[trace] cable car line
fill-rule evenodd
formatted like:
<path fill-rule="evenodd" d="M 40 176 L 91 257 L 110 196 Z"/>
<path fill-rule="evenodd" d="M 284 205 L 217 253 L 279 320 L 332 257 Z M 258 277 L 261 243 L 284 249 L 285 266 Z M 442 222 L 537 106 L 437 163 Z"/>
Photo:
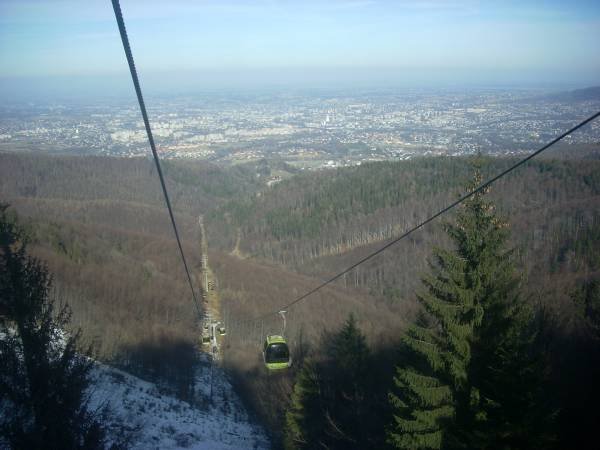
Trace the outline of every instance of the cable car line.
<path fill-rule="evenodd" d="M 199 303 L 195 292 L 178 231 L 171 204 L 153 137 L 139 81 L 123 18 L 119 2 L 119 0 L 112 0 L 112 3 L 120 34 L 130 71 L 144 123 L 156 168 L 158 173 L 163 193 L 182 260 L 191 292 L 194 305 L 200 320 L 202 315 Z"/>
<path fill-rule="evenodd" d="M 405 232 L 401 235 L 361 259 L 347 268 L 323 282 L 314 288 L 274 311 L 261 315 L 246 321 L 257 321 L 277 314 L 282 310 L 287 310 L 341 277 L 362 264 L 383 252 L 434 220 L 457 206 L 477 193 L 482 191 L 500 179 L 540 154 L 569 135 L 585 125 L 591 122 L 600 116 L 600 110 L 594 114 L 576 125 L 539 149 L 516 163 L 507 169 L 486 181 L 473 190 L 456 200 L 425 220 Z"/>

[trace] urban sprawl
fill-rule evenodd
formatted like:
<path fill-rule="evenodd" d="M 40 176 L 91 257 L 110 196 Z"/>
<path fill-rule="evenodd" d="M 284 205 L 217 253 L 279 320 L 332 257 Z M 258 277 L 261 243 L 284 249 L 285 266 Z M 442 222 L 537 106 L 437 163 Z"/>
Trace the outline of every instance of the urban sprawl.
<path fill-rule="evenodd" d="M 235 94 L 216 93 L 185 97 L 148 99 L 150 121 L 159 152 L 163 158 L 200 159 L 232 164 L 266 158 L 278 158 L 301 169 L 313 169 L 355 165 L 370 161 L 404 159 L 424 155 L 462 155 L 480 152 L 488 154 L 515 154 L 529 151 L 552 139 L 598 107 L 597 101 L 571 101 L 539 91 L 521 90 L 471 90 L 462 92 L 409 92 L 377 91 L 356 93 L 348 92 L 271 93 Z M 6 104 L 0 107 L 0 150 L 139 157 L 148 155 L 147 137 L 136 102 L 103 102 L 95 104 L 63 104 L 54 102 L 34 104 Z M 600 136 L 600 126 L 595 122 L 566 140 L 572 143 L 598 143 Z"/>

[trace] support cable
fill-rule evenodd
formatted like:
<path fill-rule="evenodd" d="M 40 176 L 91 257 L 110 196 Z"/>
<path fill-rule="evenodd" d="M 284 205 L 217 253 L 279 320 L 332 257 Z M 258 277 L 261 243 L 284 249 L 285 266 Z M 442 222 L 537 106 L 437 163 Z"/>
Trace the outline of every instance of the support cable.
<path fill-rule="evenodd" d="M 146 131 L 159 177 L 163 193 L 176 239 L 181 257 L 187 277 L 193 300 L 199 319 L 201 319 L 202 315 L 199 303 L 195 292 L 178 231 L 161 166 L 157 151 L 155 145 L 141 89 L 133 57 L 128 38 L 120 6 L 119 0 L 111 0 L 119 29 L 120 34 L 136 93 L 143 119 Z"/>

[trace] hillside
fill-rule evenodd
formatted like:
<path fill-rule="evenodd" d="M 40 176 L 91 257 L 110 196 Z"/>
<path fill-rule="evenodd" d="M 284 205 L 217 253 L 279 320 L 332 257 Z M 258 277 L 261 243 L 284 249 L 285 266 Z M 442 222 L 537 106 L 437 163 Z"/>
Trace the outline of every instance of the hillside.
<path fill-rule="evenodd" d="M 107 360 L 120 359 L 123 350 L 167 332 L 196 342 L 196 318 L 190 314 L 191 300 L 154 166 L 150 160 L 89 157 L 50 157 L 45 155 L 0 153 L 0 200 L 10 204 L 28 225 L 33 252 L 47 262 L 54 275 L 54 285 L 59 295 L 69 301 L 73 308 L 75 324 L 84 328 L 86 338 L 94 344 L 98 353 Z M 263 163 L 232 167 L 226 170 L 210 164 L 164 162 L 163 167 L 180 231 L 191 267 L 196 270 L 199 266 L 197 217 L 232 198 L 258 189 L 263 182 L 259 175 L 268 173 L 269 167 Z"/>
<path fill-rule="evenodd" d="M 228 203 L 210 214 L 209 231 L 214 234 L 226 233 L 231 238 L 235 229 L 239 230 L 239 247 L 242 252 L 255 258 L 284 265 L 307 274 L 324 278 L 349 265 L 455 199 L 462 191 L 471 169 L 466 158 L 436 158 L 397 162 L 374 163 L 352 168 L 304 174 L 283 182 L 257 196 Z M 599 268 L 591 249 L 580 246 L 574 251 L 571 236 L 596 235 L 600 213 L 600 161 L 543 159 L 534 161 L 493 186 L 491 194 L 501 212 L 509 218 L 513 234 L 513 245 L 519 249 L 522 265 L 527 278 L 532 281 L 531 291 L 539 290 L 541 273 L 576 272 L 586 267 L 593 272 Z M 439 222 L 428 227 L 375 260 L 364 265 L 349 275 L 355 285 L 377 293 L 405 297 L 410 296 L 419 283 L 419 274 L 426 270 L 428 256 L 433 245 L 444 244 Z M 485 178 L 499 172 L 515 161 L 510 159 L 487 159 L 481 169 Z"/>
<path fill-rule="evenodd" d="M 151 168 L 145 160 L 102 160 L 98 158 L 45 157 L 1 155 L 3 176 L 0 183 L 1 200 L 11 204 L 27 227 L 32 252 L 47 263 L 53 275 L 55 295 L 72 306 L 74 327 L 82 327 L 84 340 L 92 344 L 101 360 L 138 374 L 148 381 L 160 381 L 186 370 L 184 366 L 192 361 L 189 349 L 198 345 L 200 330 L 161 196 L 153 197 L 159 188 Z M 247 339 L 253 333 L 235 323 L 254 314 L 277 308 L 282 300 L 314 286 L 320 280 L 294 273 L 283 268 L 240 259 L 223 253 L 211 252 L 210 259 L 219 280 L 224 314 L 230 331 L 224 352 L 227 366 L 234 377 L 235 384 L 253 411 L 269 423 L 264 410 L 276 415 L 282 399 L 271 390 L 267 408 L 256 403 L 256 384 L 267 381 L 260 370 L 260 335 Z M 249 194 L 259 186 L 257 174 L 269 173 L 264 164 L 230 169 L 185 167 L 176 166 L 166 172 L 185 249 L 196 287 L 200 286 L 200 253 L 197 220 L 203 205 L 213 208 L 240 196 Z M 295 339 L 305 333 L 313 340 L 325 326 L 337 326 L 351 311 L 359 313 L 371 330 L 382 329 L 377 323 L 392 317 L 387 310 L 377 311 L 366 292 L 358 293 L 333 287 L 324 292 L 323 305 L 331 304 L 329 314 L 316 314 L 314 324 L 291 318 L 289 332 Z M 227 189 L 217 190 L 203 189 L 202 175 L 210 170 L 226 181 Z M 282 388 L 289 390 L 292 381 L 282 380 Z M 188 175 L 184 183 L 178 174 L 180 170 Z M 177 392 L 177 385 L 171 383 L 170 392 Z M 266 326 L 281 327 L 277 321 Z M 311 306 L 299 312 L 314 311 Z M 160 368 L 173 363 L 175 368 Z M 248 370 L 256 375 L 247 378 Z M 210 235 L 209 246 L 215 245 Z"/>
<path fill-rule="evenodd" d="M 289 310 L 287 334 L 296 365 L 289 372 L 272 378 L 264 372 L 260 350 L 265 333 L 280 332 L 282 323 L 276 312 L 284 305 L 361 258 L 457 197 L 471 173 L 468 160 L 461 158 L 431 158 L 397 162 L 382 162 L 341 169 L 296 174 L 268 187 L 265 183 L 271 167 L 264 162 L 225 169 L 212 165 L 167 163 L 167 179 L 196 287 L 201 286 L 198 216 L 204 214 L 208 235 L 209 261 L 217 284 L 227 335 L 222 346 L 223 364 L 249 412 L 264 423 L 275 446 L 280 442 L 285 410 L 300 363 L 306 355 L 319 355 L 319 341 L 353 313 L 372 350 L 379 356 L 380 376 L 389 376 L 398 339 L 418 310 L 414 299 L 433 247 L 449 244 L 439 221 L 429 226 Z M 100 358 L 151 381 L 162 382 L 184 370 L 199 339 L 199 327 L 153 168 L 147 160 L 0 155 L 0 195 L 3 202 L 9 202 L 27 225 L 33 253 L 46 261 L 54 277 L 56 296 L 72 304 L 74 325 L 82 327 L 86 341 L 94 344 Z M 528 302 L 543 305 L 552 314 L 555 333 L 568 335 L 578 324 L 571 293 L 576 285 L 600 272 L 600 161 L 565 158 L 534 161 L 492 187 L 491 196 L 509 223 Z M 485 177 L 512 164 L 512 159 L 485 159 L 482 168 Z M 251 320 L 268 313 L 262 320 Z"/>
<path fill-rule="evenodd" d="M 44 155 L 0 153 L 0 196 L 15 205 L 22 204 L 19 208 L 28 216 L 52 220 L 68 220 L 97 225 L 104 225 L 136 232 L 160 233 L 171 236 L 170 225 L 164 211 L 164 201 L 153 162 L 142 158 L 135 159 L 92 157 L 53 157 Z M 197 217 L 234 196 L 253 191 L 259 187 L 256 178 L 256 167 L 239 166 L 226 170 L 210 164 L 174 162 L 164 161 L 163 168 L 168 189 L 184 235 L 193 236 L 193 227 Z"/>

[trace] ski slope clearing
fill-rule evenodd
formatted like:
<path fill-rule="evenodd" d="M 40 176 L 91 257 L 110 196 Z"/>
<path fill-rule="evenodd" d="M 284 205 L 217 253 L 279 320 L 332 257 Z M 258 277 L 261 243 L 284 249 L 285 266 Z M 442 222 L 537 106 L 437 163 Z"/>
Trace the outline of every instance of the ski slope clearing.
<path fill-rule="evenodd" d="M 251 421 L 242 404 L 222 370 L 215 366 L 213 373 L 213 403 L 209 403 L 210 387 L 210 366 L 204 363 L 199 367 L 196 382 L 196 397 L 207 400 L 191 404 L 166 394 L 155 384 L 147 382 L 120 370 L 98 363 L 91 372 L 90 401 L 90 408 L 98 410 L 107 407 L 109 411 L 107 418 L 108 433 L 113 442 L 118 442 L 124 438 L 131 449 L 199 449 L 203 450 L 270 449 L 270 443 L 263 429 Z"/>

